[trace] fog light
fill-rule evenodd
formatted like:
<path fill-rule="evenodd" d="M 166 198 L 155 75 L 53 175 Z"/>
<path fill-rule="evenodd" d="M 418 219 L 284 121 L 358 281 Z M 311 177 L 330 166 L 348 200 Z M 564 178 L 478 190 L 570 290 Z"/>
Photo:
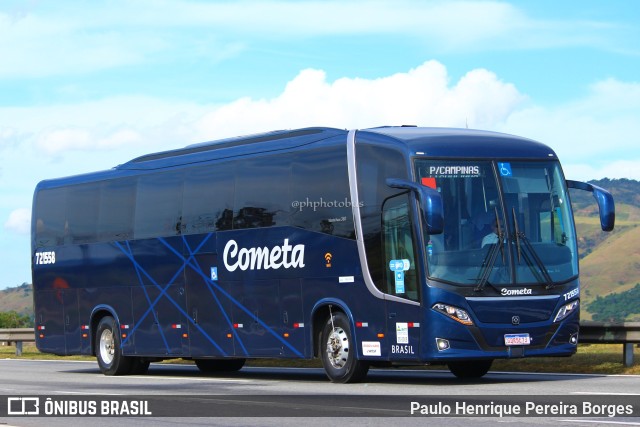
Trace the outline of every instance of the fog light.
<path fill-rule="evenodd" d="M 578 333 L 575 333 L 570 336 L 569 342 L 573 345 L 577 345 L 578 343 Z"/>
<path fill-rule="evenodd" d="M 450 347 L 449 341 L 445 339 L 440 338 L 436 338 L 436 343 L 438 350 L 439 351 L 443 351 L 449 349 Z"/>

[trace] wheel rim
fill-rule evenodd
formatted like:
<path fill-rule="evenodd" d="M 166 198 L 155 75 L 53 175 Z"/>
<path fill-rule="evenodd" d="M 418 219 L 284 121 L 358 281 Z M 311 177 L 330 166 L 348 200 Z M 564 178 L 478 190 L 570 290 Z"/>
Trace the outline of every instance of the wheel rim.
<path fill-rule="evenodd" d="M 328 337 L 326 350 L 329 362 L 334 368 L 339 369 L 343 368 L 347 364 L 349 352 L 349 340 L 346 331 L 342 328 L 336 327 Z"/>
<path fill-rule="evenodd" d="M 107 364 L 111 364 L 114 358 L 114 339 L 112 331 L 106 328 L 101 334 L 99 344 L 100 356 L 103 362 Z"/>

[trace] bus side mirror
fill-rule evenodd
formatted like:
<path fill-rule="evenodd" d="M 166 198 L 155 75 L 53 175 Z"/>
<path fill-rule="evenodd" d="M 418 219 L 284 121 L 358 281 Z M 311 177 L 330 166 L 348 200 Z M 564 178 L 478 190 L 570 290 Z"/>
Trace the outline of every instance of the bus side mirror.
<path fill-rule="evenodd" d="M 570 180 L 566 180 L 568 188 L 572 188 L 592 192 L 595 199 L 598 205 L 602 231 L 612 231 L 615 223 L 615 207 L 612 195 L 607 191 L 602 188 L 595 185 L 583 182 Z"/>
<path fill-rule="evenodd" d="M 387 178 L 386 183 L 389 187 L 410 190 L 416 194 L 420 203 L 420 207 L 424 218 L 426 219 L 427 232 L 430 236 L 443 233 L 444 224 L 443 205 L 442 198 L 439 192 L 431 188 L 408 180 L 396 178 Z"/>

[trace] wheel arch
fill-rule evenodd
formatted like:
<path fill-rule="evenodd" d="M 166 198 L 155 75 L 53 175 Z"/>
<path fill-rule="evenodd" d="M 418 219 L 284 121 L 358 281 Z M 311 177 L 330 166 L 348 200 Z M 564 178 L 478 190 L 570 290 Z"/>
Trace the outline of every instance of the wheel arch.
<path fill-rule="evenodd" d="M 357 342 L 356 337 L 355 324 L 352 313 L 347 304 L 340 299 L 326 298 L 316 302 L 312 310 L 311 317 L 312 350 L 314 357 L 319 357 L 321 335 L 324 325 L 325 320 L 329 318 L 329 313 L 343 312 L 349 320 L 352 336 L 355 342 Z"/>
<path fill-rule="evenodd" d="M 114 308 L 108 305 L 97 305 L 92 311 L 90 318 L 90 326 L 91 348 L 91 355 L 96 357 L 96 350 L 95 352 L 96 342 L 96 333 L 98 325 L 103 318 L 109 316 L 113 317 L 117 325 L 121 325 L 120 324 L 119 318 Z"/>

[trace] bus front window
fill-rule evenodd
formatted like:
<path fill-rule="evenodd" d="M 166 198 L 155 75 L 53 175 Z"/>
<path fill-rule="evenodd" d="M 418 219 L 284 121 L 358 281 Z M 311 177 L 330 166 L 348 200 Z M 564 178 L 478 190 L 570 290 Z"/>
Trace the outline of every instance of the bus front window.
<path fill-rule="evenodd" d="M 443 200 L 444 220 L 444 232 L 439 235 L 425 236 L 429 273 L 431 277 L 458 284 L 477 286 L 481 280 L 494 284 L 505 284 L 510 281 L 507 254 L 503 245 L 499 245 L 498 230 L 504 231 L 505 220 L 500 204 L 498 187 L 491 161 L 436 161 L 418 160 L 416 166 L 419 182 L 440 192 Z M 491 250 L 496 246 L 501 246 L 496 250 Z"/>
<path fill-rule="evenodd" d="M 443 199 L 444 219 L 444 233 L 425 237 L 428 271 L 431 278 L 455 284 L 473 286 L 479 290 L 488 285 L 543 284 L 548 285 L 570 279 L 577 274 L 575 239 L 564 182 L 557 162 L 438 161 L 418 159 L 415 164 L 418 182 L 439 191 Z"/>
<path fill-rule="evenodd" d="M 513 237 L 512 249 L 515 253 L 515 275 L 518 283 L 543 283 L 548 286 L 571 279 L 578 274 L 578 261 L 575 230 L 571 216 L 570 205 L 563 177 L 558 162 L 506 162 L 497 164 L 503 192 L 508 221 Z"/>

